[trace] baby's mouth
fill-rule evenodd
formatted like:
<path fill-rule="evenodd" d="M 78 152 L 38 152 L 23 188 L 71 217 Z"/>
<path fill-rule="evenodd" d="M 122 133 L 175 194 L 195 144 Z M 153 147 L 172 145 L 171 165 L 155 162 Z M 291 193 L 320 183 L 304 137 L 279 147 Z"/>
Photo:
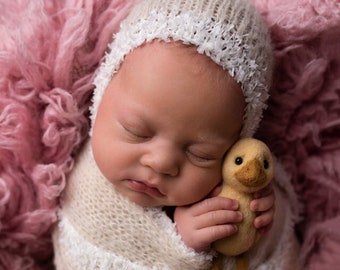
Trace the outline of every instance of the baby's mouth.
<path fill-rule="evenodd" d="M 141 192 L 149 195 L 153 197 L 157 197 L 158 198 L 166 196 L 156 187 L 148 184 L 144 182 L 130 179 L 128 181 L 129 187 L 133 190 L 137 192 Z"/>

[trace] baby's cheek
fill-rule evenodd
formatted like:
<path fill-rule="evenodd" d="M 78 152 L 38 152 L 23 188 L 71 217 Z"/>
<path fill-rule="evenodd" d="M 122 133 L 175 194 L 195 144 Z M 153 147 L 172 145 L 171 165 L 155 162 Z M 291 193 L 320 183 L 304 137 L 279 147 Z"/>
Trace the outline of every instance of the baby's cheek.
<path fill-rule="evenodd" d="M 216 177 L 214 177 L 209 180 L 202 181 L 201 185 L 197 194 L 201 194 L 198 196 L 197 195 L 197 200 L 201 200 L 207 197 L 213 197 L 214 195 L 216 196 L 220 193 L 221 189 L 220 185 L 221 181 L 222 180 L 217 180 L 219 179 L 217 175 Z"/>

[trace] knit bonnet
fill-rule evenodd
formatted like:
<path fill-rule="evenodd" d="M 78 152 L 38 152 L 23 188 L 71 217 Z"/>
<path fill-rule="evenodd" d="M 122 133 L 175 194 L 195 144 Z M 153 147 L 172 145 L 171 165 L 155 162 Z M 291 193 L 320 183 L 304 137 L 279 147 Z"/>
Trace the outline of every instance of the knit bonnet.
<path fill-rule="evenodd" d="M 179 41 L 184 44 L 196 46 L 198 53 L 206 55 L 230 74 L 241 85 L 246 103 L 243 127 L 241 133 L 242 138 L 252 136 L 258 127 L 265 107 L 272 74 L 272 51 L 268 31 L 260 16 L 248 0 L 143 0 L 132 8 L 127 18 L 122 21 L 119 32 L 114 35 L 113 41 L 109 46 L 109 50 L 94 80 L 95 88 L 91 110 L 92 127 L 94 122 L 101 99 L 112 77 L 118 70 L 125 56 L 138 46 L 156 39 L 167 42 Z"/>

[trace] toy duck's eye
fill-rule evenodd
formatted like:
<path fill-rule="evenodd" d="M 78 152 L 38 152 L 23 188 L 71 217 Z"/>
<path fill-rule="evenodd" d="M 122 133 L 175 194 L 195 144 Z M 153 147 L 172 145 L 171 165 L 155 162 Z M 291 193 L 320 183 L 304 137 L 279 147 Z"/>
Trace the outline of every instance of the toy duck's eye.
<path fill-rule="evenodd" d="M 268 159 L 267 161 L 265 158 L 264 162 L 263 166 L 264 164 L 264 169 L 268 169 L 269 168 L 269 164 Z"/>
<path fill-rule="evenodd" d="M 237 165 L 241 165 L 243 163 L 243 159 L 241 157 L 237 157 L 235 160 L 235 164 Z"/>

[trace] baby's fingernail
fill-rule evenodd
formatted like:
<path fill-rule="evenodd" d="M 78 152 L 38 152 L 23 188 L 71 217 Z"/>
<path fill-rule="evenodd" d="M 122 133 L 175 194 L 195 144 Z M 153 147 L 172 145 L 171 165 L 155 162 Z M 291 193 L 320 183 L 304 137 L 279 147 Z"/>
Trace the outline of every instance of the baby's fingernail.
<path fill-rule="evenodd" d="M 236 211 L 237 215 L 237 220 L 240 221 L 244 218 L 243 217 L 242 213 L 238 211 L 237 213 Z"/>
<path fill-rule="evenodd" d="M 236 210 L 237 208 L 238 210 L 239 205 L 238 201 L 234 200 L 233 200 L 232 204 L 232 208 Z"/>
<path fill-rule="evenodd" d="M 250 203 L 250 209 L 253 211 L 257 211 L 258 205 L 257 203 L 253 201 L 253 202 Z"/>
<path fill-rule="evenodd" d="M 232 225 L 232 232 L 237 232 L 238 228 L 236 225 Z"/>

